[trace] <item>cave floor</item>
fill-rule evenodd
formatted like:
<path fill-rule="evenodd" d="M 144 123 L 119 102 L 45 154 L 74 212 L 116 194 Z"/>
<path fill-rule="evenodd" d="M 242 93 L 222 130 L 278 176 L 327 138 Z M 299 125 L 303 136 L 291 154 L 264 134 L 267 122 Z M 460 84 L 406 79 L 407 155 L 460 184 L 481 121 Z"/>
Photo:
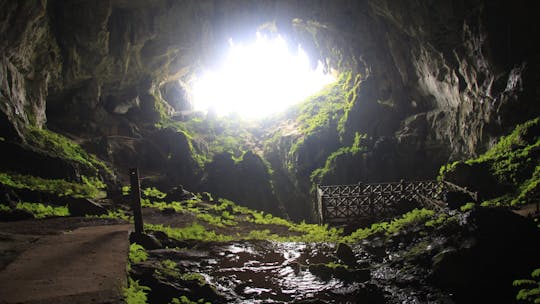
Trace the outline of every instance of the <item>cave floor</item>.
<path fill-rule="evenodd" d="M 102 220 L 77 218 L 23 221 L 14 223 L 0 223 L 0 250 L 2 254 L 0 277 L 0 303 L 117 303 L 123 301 L 122 288 L 126 283 L 125 271 L 127 263 L 129 225 L 124 224 L 104 225 Z"/>

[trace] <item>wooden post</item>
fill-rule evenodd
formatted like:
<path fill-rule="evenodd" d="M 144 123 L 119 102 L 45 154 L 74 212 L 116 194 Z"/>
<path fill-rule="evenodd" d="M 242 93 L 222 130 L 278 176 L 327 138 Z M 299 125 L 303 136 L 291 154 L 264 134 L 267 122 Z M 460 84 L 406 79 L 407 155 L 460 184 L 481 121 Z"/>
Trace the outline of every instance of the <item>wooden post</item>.
<path fill-rule="evenodd" d="M 133 212 L 135 229 L 135 233 L 139 235 L 144 233 L 144 229 L 142 215 L 141 201 L 141 197 L 139 177 L 138 168 L 131 168 L 130 171 L 131 190 L 132 202 L 132 208 Z"/>

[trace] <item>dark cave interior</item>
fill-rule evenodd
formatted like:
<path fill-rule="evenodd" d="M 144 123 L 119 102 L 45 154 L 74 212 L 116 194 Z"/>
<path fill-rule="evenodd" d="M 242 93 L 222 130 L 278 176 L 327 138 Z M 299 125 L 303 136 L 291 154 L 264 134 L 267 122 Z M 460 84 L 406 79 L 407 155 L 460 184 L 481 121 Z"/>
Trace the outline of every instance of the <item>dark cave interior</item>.
<path fill-rule="evenodd" d="M 538 203 L 540 199 L 540 76 L 539 17 L 532 1 L 473 0 L 407 1 L 375 0 L 150 0 L 0 0 L 0 217 L 0 286 L 7 286 L 14 265 L 34 248 L 30 239 L 43 241 L 66 230 L 112 228 L 133 220 L 129 168 L 139 168 L 145 233 L 133 233 L 120 256 L 130 269 L 121 276 L 121 290 L 97 297 L 99 303 L 394 303 L 534 303 L 540 299 Z M 285 110 L 257 120 L 194 110 L 193 83 L 205 71 L 220 67 L 232 42 L 248 45 L 256 40 L 256 32 L 267 37 L 280 37 L 294 54 L 300 45 L 314 70 L 319 65 L 335 76 L 335 82 Z M 337 208 L 368 208 L 366 212 L 336 226 L 317 222 L 326 215 L 316 201 L 319 185 L 372 185 L 425 181 L 454 186 L 430 209 L 418 196 L 398 199 L 381 189 L 371 208 L 345 193 Z M 28 281 L 14 281 L 0 292 L 6 303 L 61 303 L 59 299 L 76 299 L 82 292 L 65 293 L 55 298 L 36 291 L 24 297 L 15 291 Z M 250 101 L 255 106 L 269 93 L 262 88 Z M 396 209 L 383 214 L 372 211 L 387 203 Z"/>

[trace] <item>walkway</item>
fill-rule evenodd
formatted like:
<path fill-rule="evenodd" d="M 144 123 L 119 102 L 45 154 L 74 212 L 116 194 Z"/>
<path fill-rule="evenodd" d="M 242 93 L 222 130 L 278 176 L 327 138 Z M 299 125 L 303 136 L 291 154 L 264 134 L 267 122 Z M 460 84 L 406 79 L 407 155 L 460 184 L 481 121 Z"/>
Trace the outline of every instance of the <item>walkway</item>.
<path fill-rule="evenodd" d="M 72 231 L 54 235 L 41 236 L 4 269 L 0 273 L 0 303 L 122 303 L 122 288 L 126 283 L 126 267 L 129 243 L 128 241 L 129 225 L 101 225 L 78 228 Z M 0 241 L 5 241 L 8 234 L 4 234 Z"/>

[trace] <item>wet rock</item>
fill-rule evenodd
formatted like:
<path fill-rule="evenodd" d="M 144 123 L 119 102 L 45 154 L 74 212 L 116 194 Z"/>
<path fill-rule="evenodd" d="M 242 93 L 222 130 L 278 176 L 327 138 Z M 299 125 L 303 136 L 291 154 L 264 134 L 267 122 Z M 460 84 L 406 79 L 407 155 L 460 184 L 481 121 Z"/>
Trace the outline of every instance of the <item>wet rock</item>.
<path fill-rule="evenodd" d="M 339 243 L 336 250 L 336 256 L 347 265 L 352 267 L 356 266 L 357 262 L 355 255 L 351 247 L 344 243 Z"/>
<path fill-rule="evenodd" d="M 369 269 L 350 269 L 343 267 L 337 267 L 334 271 L 334 276 L 337 278 L 347 282 L 363 282 L 367 281 L 371 279 L 371 273 Z"/>
<path fill-rule="evenodd" d="M 515 291 L 512 287 L 512 281 L 517 278 L 526 277 L 531 268 L 537 263 L 537 258 L 540 253 L 540 247 L 532 245 L 540 238 L 540 232 L 533 221 L 526 219 L 507 210 L 497 209 L 480 208 L 472 211 L 467 221 L 469 231 L 449 237 L 455 237 L 456 248 L 443 251 L 433 258 L 433 270 L 430 276 L 431 282 L 442 289 L 453 293 L 457 302 L 473 302 L 484 301 L 491 302 L 510 303 L 514 301 Z M 497 290 L 496 294 L 492 290 Z"/>
<path fill-rule="evenodd" d="M 450 209 L 457 209 L 462 206 L 470 202 L 473 202 L 474 200 L 471 196 L 465 193 L 453 191 L 446 194 L 445 201 Z"/>
<path fill-rule="evenodd" d="M 173 187 L 169 192 L 168 190 L 166 199 L 169 201 L 181 201 L 191 199 L 195 197 L 196 196 L 192 193 L 184 189 L 185 188 L 181 185 L 177 185 L 179 186 Z"/>
<path fill-rule="evenodd" d="M 174 247 L 183 248 L 187 248 L 189 245 L 189 243 L 181 241 L 176 240 L 168 237 L 168 235 L 161 231 L 152 231 L 150 234 L 159 241 L 162 245 L 162 247 L 169 248 L 176 248 Z"/>
<path fill-rule="evenodd" d="M 163 248 L 163 246 L 161 243 L 154 235 L 150 234 L 142 233 L 144 234 L 138 234 L 134 232 L 133 231 L 130 235 L 130 243 L 136 243 L 148 250 L 153 250 Z"/>
<path fill-rule="evenodd" d="M 313 274 L 325 281 L 329 281 L 333 274 L 335 270 L 323 264 L 311 264 L 313 265 L 309 265 L 308 270 Z"/>
<path fill-rule="evenodd" d="M 71 216 L 99 215 L 106 214 L 107 210 L 100 204 L 91 199 L 85 198 L 71 198 L 67 200 L 67 205 Z"/>

